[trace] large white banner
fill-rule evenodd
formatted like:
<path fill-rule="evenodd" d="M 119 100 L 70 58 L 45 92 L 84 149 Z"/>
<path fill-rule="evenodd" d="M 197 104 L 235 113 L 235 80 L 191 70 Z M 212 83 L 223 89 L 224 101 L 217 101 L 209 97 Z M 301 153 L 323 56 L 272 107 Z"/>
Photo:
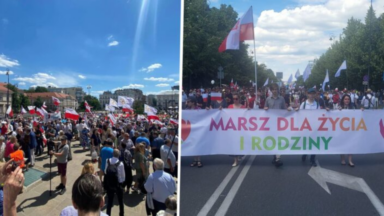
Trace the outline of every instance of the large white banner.
<path fill-rule="evenodd" d="M 223 110 L 183 110 L 182 117 L 182 141 L 181 150 L 182 156 L 223 154 L 228 155 L 272 155 L 279 154 L 283 155 L 296 154 L 359 154 L 384 152 L 384 126 L 382 118 L 384 118 L 384 110 L 344 110 L 340 111 L 312 110 L 289 111 L 283 110 L 238 110 L 225 109 Z"/>

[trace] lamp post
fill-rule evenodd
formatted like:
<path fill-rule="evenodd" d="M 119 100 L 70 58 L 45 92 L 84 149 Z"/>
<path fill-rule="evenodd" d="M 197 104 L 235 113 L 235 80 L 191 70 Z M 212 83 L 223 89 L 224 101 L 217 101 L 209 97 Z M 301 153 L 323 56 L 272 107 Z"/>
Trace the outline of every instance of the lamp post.
<path fill-rule="evenodd" d="M 88 91 L 88 95 L 90 95 L 90 89 L 93 87 L 89 85 L 87 87 Z"/>
<path fill-rule="evenodd" d="M 8 80 L 7 84 L 8 82 L 7 87 L 7 100 L 6 111 L 8 110 L 9 104 L 9 77 L 10 73 L 9 68 L 6 73 L 6 75 L 8 76 Z M 7 113 L 5 112 L 5 117 L 7 117 Z"/>

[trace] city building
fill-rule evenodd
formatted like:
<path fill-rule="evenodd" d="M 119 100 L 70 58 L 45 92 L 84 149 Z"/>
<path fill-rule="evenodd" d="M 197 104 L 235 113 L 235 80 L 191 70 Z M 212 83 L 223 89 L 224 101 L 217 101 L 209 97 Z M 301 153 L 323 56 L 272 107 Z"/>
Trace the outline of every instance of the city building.
<path fill-rule="evenodd" d="M 63 112 L 64 112 L 65 108 L 72 108 L 77 109 L 78 107 L 78 103 L 75 97 L 71 95 L 61 93 L 51 92 L 42 92 L 40 93 L 25 93 L 26 95 L 29 99 L 31 104 L 33 104 L 35 100 L 36 100 L 39 96 L 44 103 L 45 101 L 45 103 L 47 107 L 47 111 L 53 111 L 57 110 L 57 108 L 53 103 L 52 96 L 58 98 L 60 101 L 59 110 Z"/>
<path fill-rule="evenodd" d="M 7 108 L 7 83 L 0 83 L 0 116 L 4 116 L 6 112 Z M 13 104 L 12 103 L 12 95 L 13 91 L 9 90 L 9 105 Z"/>
<path fill-rule="evenodd" d="M 142 91 L 138 89 L 118 89 L 120 90 L 116 90 L 113 94 L 111 91 L 104 91 L 103 94 L 100 94 L 99 99 L 100 103 L 102 107 L 105 107 L 105 104 L 109 104 L 110 97 L 116 101 L 118 100 L 118 96 L 124 96 L 133 98 L 134 100 L 141 101 L 145 101 L 145 98 Z"/>
<path fill-rule="evenodd" d="M 156 95 L 157 102 L 157 106 L 159 109 L 160 110 L 165 110 L 170 111 L 172 110 L 176 111 L 178 110 L 179 98 L 179 90 L 168 90 L 170 91 L 166 91 L 159 93 L 161 94 Z"/>
<path fill-rule="evenodd" d="M 82 103 L 80 102 L 84 101 L 84 96 L 85 98 L 86 93 L 84 92 L 82 87 L 76 87 L 58 88 L 50 86 L 47 87 L 48 91 L 53 92 L 67 94 L 72 96 L 76 99 L 78 103 Z"/>
<path fill-rule="evenodd" d="M 157 100 L 156 95 L 150 94 L 147 96 L 146 104 L 150 106 L 157 107 Z"/>

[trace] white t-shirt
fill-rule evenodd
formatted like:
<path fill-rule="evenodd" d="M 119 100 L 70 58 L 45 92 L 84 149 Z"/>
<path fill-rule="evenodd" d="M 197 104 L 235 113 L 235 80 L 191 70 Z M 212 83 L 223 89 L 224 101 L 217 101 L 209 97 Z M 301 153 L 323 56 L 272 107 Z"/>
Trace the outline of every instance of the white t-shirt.
<path fill-rule="evenodd" d="M 176 136 L 174 140 L 174 142 L 172 146 L 172 151 L 177 152 L 178 152 L 178 137 Z M 168 135 L 164 138 L 167 139 L 171 140 L 171 142 L 173 141 L 173 137 L 172 135 Z"/>
<path fill-rule="evenodd" d="M 364 108 L 369 108 L 367 107 L 373 108 L 375 103 L 375 97 L 370 94 L 367 94 L 367 96 L 364 96 L 362 99 L 362 103 L 364 106 Z"/>
<path fill-rule="evenodd" d="M 300 109 L 311 110 L 316 109 L 320 109 L 320 107 L 314 99 L 313 103 L 311 103 L 307 100 L 301 104 Z M 305 109 L 304 107 L 305 104 Z"/>

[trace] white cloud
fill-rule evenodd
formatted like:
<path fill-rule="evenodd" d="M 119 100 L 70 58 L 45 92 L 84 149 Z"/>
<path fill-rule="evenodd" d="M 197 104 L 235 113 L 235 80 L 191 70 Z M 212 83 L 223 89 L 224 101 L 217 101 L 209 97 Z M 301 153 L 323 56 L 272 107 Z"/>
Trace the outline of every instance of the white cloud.
<path fill-rule="evenodd" d="M 0 71 L 0 75 L 6 75 L 7 71 Z M 15 73 L 13 71 L 9 71 L 9 74 L 12 75 Z"/>
<path fill-rule="evenodd" d="M 86 77 L 82 75 L 78 75 L 78 77 L 82 79 L 86 79 Z"/>
<path fill-rule="evenodd" d="M 18 85 L 23 86 L 27 84 L 24 82 L 19 82 Z"/>
<path fill-rule="evenodd" d="M 179 84 L 179 81 L 176 81 L 173 83 L 178 84 Z"/>
<path fill-rule="evenodd" d="M 19 66 L 19 64 L 18 60 L 13 60 L 3 54 L 1 54 L 0 57 L 0 67 L 10 67 Z"/>
<path fill-rule="evenodd" d="M 136 89 L 140 88 L 144 88 L 144 85 L 140 84 L 130 84 L 127 86 L 120 87 L 110 90 L 113 92 L 120 89 L 132 89 L 132 88 Z"/>
<path fill-rule="evenodd" d="M 148 73 L 154 71 L 154 70 L 162 67 L 163 66 L 159 63 L 154 63 L 156 64 L 153 64 L 147 67 L 148 68 L 143 68 L 138 71 L 142 72 L 146 72 Z"/>
<path fill-rule="evenodd" d="M 169 77 L 178 78 L 180 77 L 180 74 L 178 73 L 174 73 L 176 74 L 170 74 Z"/>
<path fill-rule="evenodd" d="M 108 45 L 109 46 L 116 46 L 120 43 L 119 42 L 115 40 L 115 41 L 110 42 Z"/>
<path fill-rule="evenodd" d="M 320 57 L 330 46 L 332 42 L 329 39 L 331 35 L 338 36 L 346 26 L 348 21 L 352 16 L 357 19 L 363 20 L 371 3 L 367 0 L 296 0 L 300 6 L 288 8 L 281 11 L 268 10 L 262 11 L 255 26 L 256 48 L 256 55 L 258 63 L 264 63 L 275 72 L 279 71 L 284 72 L 284 76 L 283 80 L 287 80 L 290 74 L 294 74 L 297 69 L 304 70 L 309 61 Z M 384 1 L 377 1 L 373 4 L 377 14 L 384 12 Z M 253 56 L 253 40 L 245 42 L 250 45 L 248 53 Z"/>
<path fill-rule="evenodd" d="M 165 82 L 171 82 L 175 80 L 171 78 L 156 77 L 158 78 L 152 77 L 148 78 L 144 78 L 144 80 L 148 81 L 152 81 Z"/>
<path fill-rule="evenodd" d="M 161 84 L 157 84 L 156 87 L 167 87 L 170 85 L 165 83 L 159 83 Z"/>
<path fill-rule="evenodd" d="M 63 72 L 57 73 L 53 73 L 56 75 L 54 76 L 53 76 L 49 74 L 41 72 L 34 74 L 30 77 L 18 77 L 13 79 L 13 80 L 21 82 L 23 82 L 32 86 L 45 86 L 64 87 L 77 86 L 78 84 L 78 79 L 72 73 L 68 72 L 64 73 Z"/>

